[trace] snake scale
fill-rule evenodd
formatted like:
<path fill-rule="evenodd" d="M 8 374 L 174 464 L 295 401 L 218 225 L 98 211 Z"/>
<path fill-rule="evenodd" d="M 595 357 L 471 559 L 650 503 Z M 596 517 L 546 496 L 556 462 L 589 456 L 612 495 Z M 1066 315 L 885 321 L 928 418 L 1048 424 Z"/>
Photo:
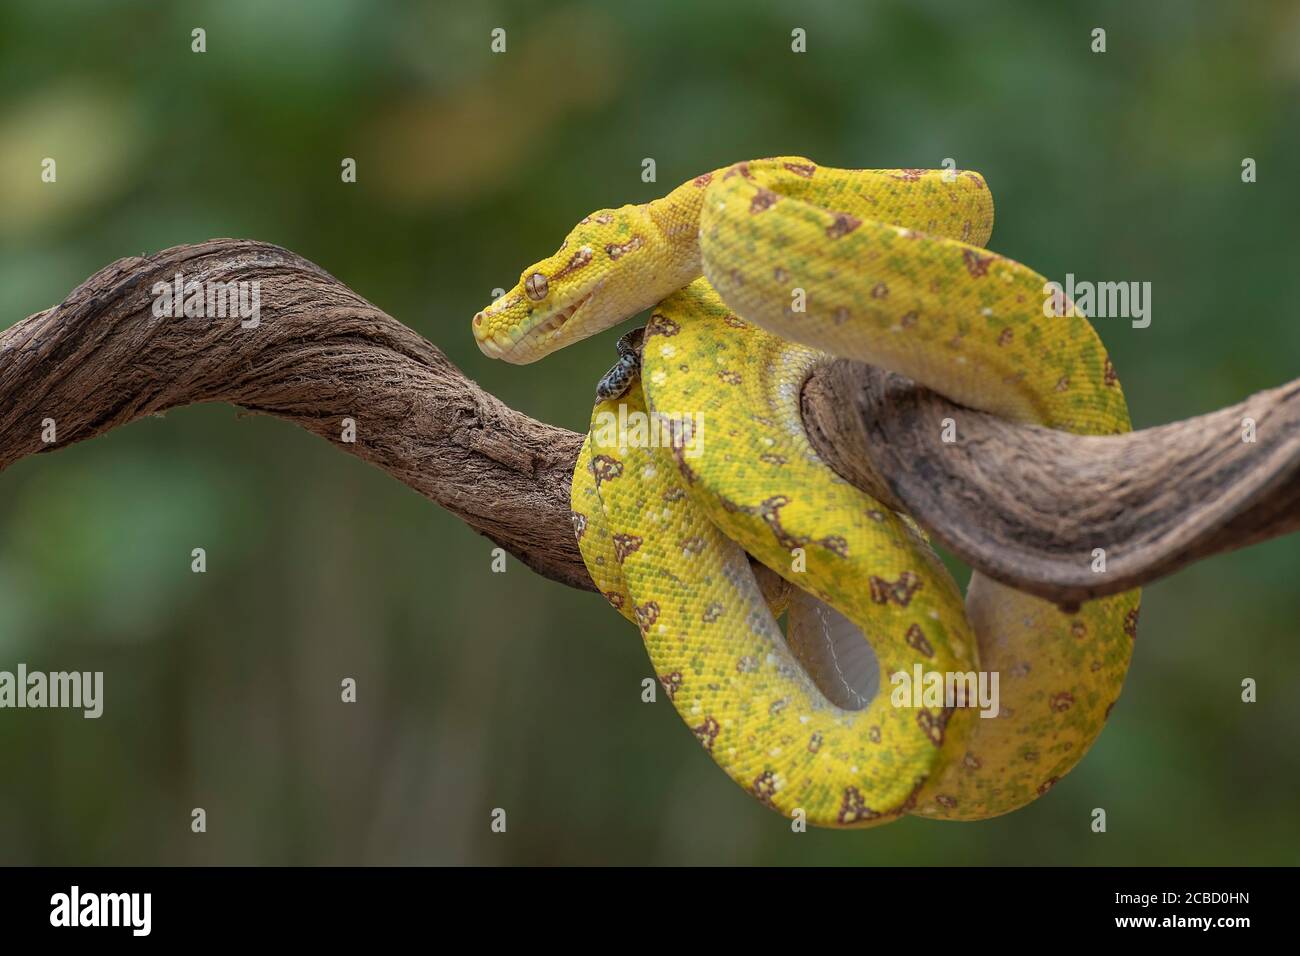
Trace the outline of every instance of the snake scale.
<path fill-rule="evenodd" d="M 697 177 L 652 202 L 595 212 L 581 220 L 554 254 L 523 271 L 518 284 L 473 318 L 474 335 L 485 355 L 525 364 L 651 308 L 640 346 L 639 381 L 631 342 L 603 386 L 571 485 L 575 531 L 587 570 L 611 604 L 638 627 L 658 679 L 683 720 L 718 765 L 755 799 L 787 816 L 830 827 L 875 826 L 905 815 L 974 821 L 1009 812 L 1048 792 L 1089 750 L 1120 694 L 1136 634 L 1139 591 L 1088 602 L 1072 614 L 974 572 L 965 599 L 917 525 L 841 479 L 817 456 L 802 427 L 799 391 L 813 368 L 837 355 L 899 372 L 964 406 L 1079 434 L 1116 434 L 1131 428 L 1119 380 L 1093 327 L 1073 310 L 1045 319 L 1043 276 L 987 249 L 994 206 L 983 176 L 967 170 L 836 170 L 796 156 L 737 163 Z M 980 673 L 999 677 L 996 717 L 949 695 L 898 696 L 899 675 Z M 777 572 L 789 587 L 762 591 L 750 558 Z"/>

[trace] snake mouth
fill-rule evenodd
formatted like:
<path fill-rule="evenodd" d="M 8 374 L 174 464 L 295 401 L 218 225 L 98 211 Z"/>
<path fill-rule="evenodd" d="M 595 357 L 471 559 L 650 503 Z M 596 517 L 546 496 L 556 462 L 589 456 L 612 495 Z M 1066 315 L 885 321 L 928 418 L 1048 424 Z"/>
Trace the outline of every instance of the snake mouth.
<path fill-rule="evenodd" d="M 494 338 L 478 339 L 480 350 L 491 358 L 502 360 L 512 364 L 528 364 L 541 358 L 565 344 L 564 333 L 569 323 L 592 299 L 600 289 L 603 281 L 567 306 L 556 311 L 530 328 L 518 338 L 512 341 L 503 342 Z M 580 333 L 577 338 L 585 337 Z"/>
<path fill-rule="evenodd" d="M 592 297 L 597 290 L 593 289 L 571 304 L 555 313 L 529 332 L 524 338 L 535 337 L 542 340 L 548 340 L 560 332 L 563 327 Z"/>

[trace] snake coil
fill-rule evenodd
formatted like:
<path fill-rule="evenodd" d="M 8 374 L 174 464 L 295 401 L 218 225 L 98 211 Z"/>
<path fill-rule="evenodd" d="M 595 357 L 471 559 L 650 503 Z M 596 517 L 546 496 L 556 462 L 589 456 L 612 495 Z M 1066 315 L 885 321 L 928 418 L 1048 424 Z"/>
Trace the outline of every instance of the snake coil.
<path fill-rule="evenodd" d="M 652 307 L 641 345 L 640 386 L 627 368 L 598 400 L 571 487 L 574 528 L 589 573 L 612 605 L 638 627 L 658 678 L 679 714 L 716 763 L 763 805 L 823 826 L 871 826 L 908 814 L 945 819 L 980 820 L 1019 808 L 1045 793 L 1078 762 L 1099 734 L 1121 690 L 1136 633 L 1138 590 L 1090 602 L 1072 613 L 973 573 L 965 599 L 916 524 L 843 481 L 817 456 L 802 428 L 799 391 L 814 366 L 836 355 L 897 371 L 965 406 L 1080 434 L 1117 434 L 1131 428 L 1119 381 L 1095 330 L 1068 306 L 1045 318 L 1043 276 L 987 249 L 994 207 L 983 177 L 967 170 L 834 170 L 798 156 L 741 163 L 699 176 L 652 203 L 598 211 L 582 220 L 555 254 L 524 271 L 515 287 L 474 318 L 474 333 L 486 355 L 527 363 Z M 747 554 L 793 585 L 770 604 L 759 588 Z"/>

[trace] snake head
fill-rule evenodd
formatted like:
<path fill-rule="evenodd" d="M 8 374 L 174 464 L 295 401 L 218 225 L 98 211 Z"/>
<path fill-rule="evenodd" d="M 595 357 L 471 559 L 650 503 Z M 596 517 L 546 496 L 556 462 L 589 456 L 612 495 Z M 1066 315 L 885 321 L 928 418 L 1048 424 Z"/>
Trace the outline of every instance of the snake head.
<path fill-rule="evenodd" d="M 473 333 L 483 354 L 515 364 L 528 364 L 568 345 L 607 329 L 651 306 L 692 279 L 676 262 L 682 258 L 678 249 L 665 239 L 644 206 L 631 205 L 599 211 L 584 218 L 569 234 L 555 254 L 525 269 L 514 287 L 473 317 Z"/>

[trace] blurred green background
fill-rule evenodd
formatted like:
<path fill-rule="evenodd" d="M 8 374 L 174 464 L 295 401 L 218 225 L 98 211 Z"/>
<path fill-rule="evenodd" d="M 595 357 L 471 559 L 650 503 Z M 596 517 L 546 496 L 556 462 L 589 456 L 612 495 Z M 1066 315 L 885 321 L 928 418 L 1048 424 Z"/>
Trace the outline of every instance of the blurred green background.
<path fill-rule="evenodd" d="M 833 166 L 938 166 L 946 156 L 986 174 L 999 209 L 992 247 L 1052 277 L 1153 282 L 1153 325 L 1098 320 L 1140 427 L 1202 413 L 1300 374 L 1296 159 L 1300 154 L 1300 5 L 1293 3 L 952 4 L 935 2 L 382 4 L 350 0 L 170 4 L 9 0 L 0 9 L 0 327 L 58 302 L 79 282 L 114 259 L 224 235 L 272 241 L 303 254 L 430 339 L 484 386 L 529 415 L 585 429 L 594 380 L 613 360 L 612 332 L 523 369 L 485 360 L 469 335 L 469 317 L 591 209 L 652 198 L 698 173 L 741 158 L 796 152 Z M 282 422 L 208 405 L 149 419 L 0 474 L 0 668 L 105 670 L 105 716 L 94 722 L 67 711 L 0 711 L 0 863 L 1119 863 L 1295 863 L 1299 858 L 1300 540 L 1287 538 L 1202 563 L 1148 589 L 1125 696 L 1092 753 L 1046 798 L 1010 816 L 974 825 L 906 819 L 875 831 L 793 833 L 714 766 L 666 702 L 641 704 L 640 681 L 651 672 L 635 631 L 597 598 L 538 578 L 513 560 L 506 575 L 490 574 L 489 542 L 383 474 Z M 342 677 L 358 679 L 359 703 L 339 703 Z M 490 54 L 489 31 L 507 28 L 508 53 Z M 190 550 L 207 548 L 208 574 L 190 573 Z M 190 808 L 207 809 L 208 833 L 190 833 Z M 58 184 L 39 182 L 43 157 L 57 158 Z M 1107 809 L 1109 833 L 1090 832 L 1091 808 Z M 1094 26 L 1108 29 L 1108 53 L 1089 52 Z M 358 183 L 340 183 L 341 158 L 357 159 Z M 1240 680 L 1258 680 L 1259 703 L 1240 702 Z M 508 833 L 489 832 L 493 807 L 508 810 Z M 808 53 L 790 52 L 791 28 L 807 29 Z M 1259 182 L 1241 183 L 1242 157 L 1257 159 Z M 658 184 L 641 183 L 642 158 L 657 159 Z M 206 28 L 208 52 L 191 53 L 191 28 Z"/>

